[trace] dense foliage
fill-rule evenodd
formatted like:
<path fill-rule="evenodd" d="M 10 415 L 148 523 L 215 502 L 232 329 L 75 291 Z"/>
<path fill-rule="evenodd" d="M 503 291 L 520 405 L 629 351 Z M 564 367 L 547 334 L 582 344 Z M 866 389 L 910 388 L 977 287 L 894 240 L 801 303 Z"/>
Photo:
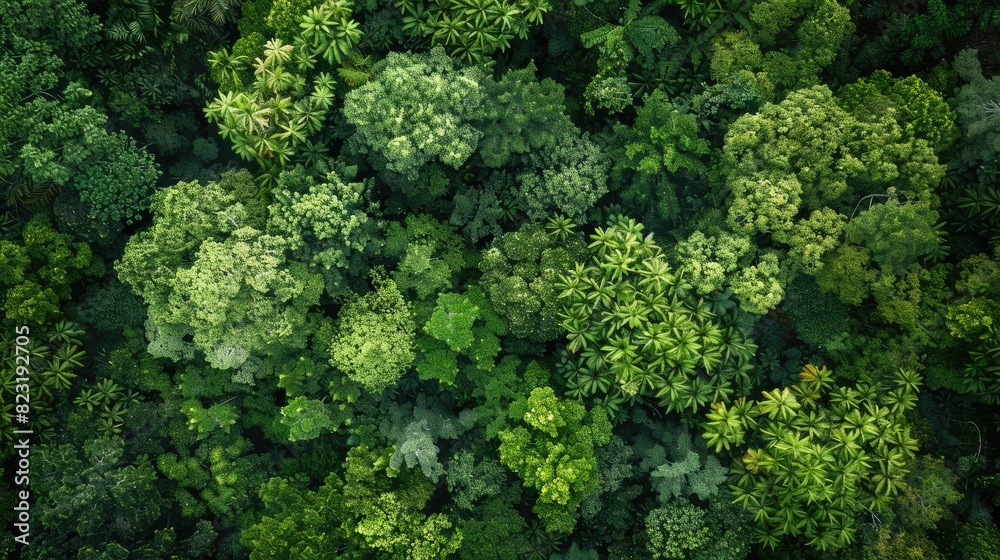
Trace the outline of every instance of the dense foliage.
<path fill-rule="evenodd" d="M 1000 559 L 1000 419 L 1000 3 L 978 0 L 5 0 L 0 9 L 0 522 L 16 529 L 18 442 L 30 430 L 30 546 L 5 537 L 0 556 L 29 560 L 445 560 L 931 560 Z"/>

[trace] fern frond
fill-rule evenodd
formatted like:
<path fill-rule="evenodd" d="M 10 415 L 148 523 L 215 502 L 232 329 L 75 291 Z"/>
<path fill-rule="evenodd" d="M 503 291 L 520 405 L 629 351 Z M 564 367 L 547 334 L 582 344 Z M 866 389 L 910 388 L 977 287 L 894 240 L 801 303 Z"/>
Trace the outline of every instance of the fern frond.
<path fill-rule="evenodd" d="M 24 175 L 21 180 L 8 192 L 8 204 L 15 206 L 20 206 L 29 208 L 33 206 L 46 205 L 52 202 L 61 191 L 60 186 L 54 183 L 48 182 L 38 184 L 33 181 L 30 176 Z"/>
<path fill-rule="evenodd" d="M 949 23 L 948 11 L 942 0 L 928 0 L 927 5 L 927 9 L 932 19 L 933 24 L 939 29 L 943 30 L 947 28 Z"/>
<path fill-rule="evenodd" d="M 622 26 L 607 24 L 591 31 L 581 34 L 580 38 L 585 48 L 591 48 L 599 44 L 606 42 L 614 32 L 622 33 L 623 31 Z"/>
<path fill-rule="evenodd" d="M 680 40 L 679 34 L 660 16 L 646 16 L 625 26 L 624 33 L 630 40 L 642 57 L 647 60 L 651 60 L 655 58 L 656 53 L 665 47 L 677 44 Z"/>
<path fill-rule="evenodd" d="M 342 67 L 337 69 L 338 74 L 350 87 L 357 87 L 367 82 L 370 76 L 370 73 L 350 67 Z"/>

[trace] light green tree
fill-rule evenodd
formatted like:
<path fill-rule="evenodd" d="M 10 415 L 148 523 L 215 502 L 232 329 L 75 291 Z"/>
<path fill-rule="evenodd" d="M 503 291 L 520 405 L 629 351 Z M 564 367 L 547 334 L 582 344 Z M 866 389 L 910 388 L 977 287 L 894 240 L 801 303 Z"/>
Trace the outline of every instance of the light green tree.
<path fill-rule="evenodd" d="M 501 352 L 500 337 L 506 333 L 506 325 L 494 311 L 482 291 L 477 286 L 469 286 L 464 294 L 450 293 L 440 293 L 433 311 L 423 328 L 425 335 L 418 340 L 418 346 L 422 354 L 417 363 L 416 369 L 422 378 L 437 379 L 446 384 L 454 384 L 459 368 L 459 355 L 470 359 L 475 368 L 484 371 L 492 371 L 496 356 Z"/>
<path fill-rule="evenodd" d="M 727 324 L 702 300 L 695 299 L 683 269 L 672 270 L 652 235 L 642 235 L 643 225 L 618 215 L 607 227 L 597 228 L 591 238 L 590 259 L 561 275 L 558 286 L 563 328 L 567 331 L 567 355 L 560 368 L 567 380 L 568 395 L 578 398 L 604 394 L 603 403 L 613 409 L 641 397 L 654 398 L 669 411 L 697 410 L 711 402 L 728 400 L 733 391 L 743 392 L 749 385 L 749 364 L 756 348 L 743 332 Z"/>
<path fill-rule="evenodd" d="M 307 338 L 306 319 L 309 309 L 318 303 L 322 288 L 322 277 L 309 271 L 305 264 L 287 259 L 285 241 L 245 224 L 253 220 L 243 204 L 227 189 L 249 179 L 245 172 L 225 176 L 221 181 L 202 186 L 196 182 L 182 182 L 158 192 L 153 201 L 153 225 L 131 239 L 116 266 L 121 279 L 143 298 L 148 307 L 147 336 L 151 355 L 178 360 L 200 350 L 211 365 L 219 369 L 231 369 L 241 367 L 250 357 L 282 352 L 287 348 L 303 348 Z"/>
<path fill-rule="evenodd" d="M 274 187 L 282 169 L 294 161 L 311 163 L 322 150 L 308 139 L 321 129 L 334 100 L 332 75 L 323 72 L 317 73 L 307 85 L 305 69 L 314 63 L 310 53 L 301 47 L 285 44 L 278 38 L 266 43 L 263 55 L 254 61 L 254 82 L 244 90 L 220 91 L 219 96 L 209 103 L 204 110 L 207 120 L 218 124 L 220 135 L 232 143 L 234 152 L 246 161 L 255 160 L 264 172 L 262 179 L 266 188 Z M 229 71 L 237 75 L 249 61 L 244 58 L 230 56 L 224 52 L 212 57 L 215 67 L 228 63 Z"/>
<path fill-rule="evenodd" d="M 229 369 L 241 366 L 251 354 L 275 351 L 282 347 L 303 345 L 307 310 L 319 302 L 320 284 L 318 275 L 309 273 L 304 265 L 296 262 L 286 263 L 283 257 L 284 244 L 278 238 L 264 235 L 250 228 L 235 229 L 225 241 L 205 240 L 195 254 L 192 266 L 176 271 L 172 292 L 163 311 L 170 319 L 164 323 L 188 329 L 193 333 L 193 345 L 204 353 L 210 365 L 220 369 Z M 151 320 L 156 321 L 158 317 L 151 315 Z"/>
<path fill-rule="evenodd" d="M 752 241 L 744 233 L 723 231 L 709 236 L 699 230 L 677 244 L 675 257 L 689 272 L 689 280 L 698 293 L 705 295 L 722 290 L 731 276 L 737 269 L 744 256 L 751 254 Z"/>
<path fill-rule="evenodd" d="M 317 438 L 324 429 L 332 427 L 332 422 L 323 402 L 308 398 L 303 396 L 299 396 L 289 402 L 281 411 L 281 423 L 289 427 L 289 440 L 294 441 L 302 441 Z"/>
<path fill-rule="evenodd" d="M 336 332 L 330 344 L 330 364 L 370 392 L 377 393 L 395 384 L 414 360 L 413 346 L 416 327 L 414 323 L 410 304 L 405 300 L 392 280 L 383 280 L 376 290 L 346 302 L 337 317 Z"/>
<path fill-rule="evenodd" d="M 917 76 L 895 78 L 885 70 L 877 70 L 870 75 L 840 89 L 836 96 L 839 104 L 852 113 L 864 113 L 875 114 L 892 109 L 905 134 L 911 138 L 924 140 L 938 153 L 947 150 L 958 138 L 958 129 L 955 123 L 955 112 L 950 108 L 941 94 Z"/>
<path fill-rule="evenodd" d="M 463 535 L 446 515 L 439 513 L 423 514 L 433 491 L 433 485 L 419 472 L 406 470 L 397 471 L 389 466 L 391 450 L 375 450 L 359 446 L 351 449 L 344 463 L 343 512 L 347 514 L 351 540 L 366 558 L 420 560 L 442 560 L 459 549 L 463 540 Z"/>
<path fill-rule="evenodd" d="M 835 386 L 830 370 L 808 365 L 800 372 L 798 385 L 764 392 L 758 401 L 736 400 L 730 405 L 715 402 L 706 418 L 704 438 L 716 451 L 746 444 L 746 453 L 731 465 L 730 485 L 739 504 L 754 518 L 756 540 L 773 549 L 787 536 L 803 536 L 810 546 L 823 550 L 842 548 L 855 540 L 857 517 L 868 512 L 882 513 L 903 487 L 903 478 L 916 449 L 916 440 L 912 437 L 904 415 L 915 407 L 921 376 L 910 370 L 899 370 L 886 382 L 863 381 L 854 387 Z"/>
<path fill-rule="evenodd" d="M 454 168 L 460 167 L 475 151 L 482 134 L 471 122 L 480 114 L 484 98 L 481 71 L 474 68 L 462 68 L 439 47 L 423 55 L 392 53 L 372 68 L 371 78 L 363 85 L 349 92 L 345 97 L 343 112 L 347 122 L 357 127 L 353 138 L 357 149 L 372 153 L 377 167 L 415 178 L 420 167 L 428 162 L 437 161 Z"/>
<path fill-rule="evenodd" d="M 595 447 L 605 445 L 610 441 L 611 427 L 602 409 L 597 408 L 588 413 L 582 405 L 557 398 L 551 387 L 535 388 L 526 400 L 514 403 L 510 411 L 511 416 L 521 420 L 515 428 L 499 432 L 501 462 L 520 476 L 524 484 L 540 491 L 533 510 L 551 531 L 572 532 L 577 520 L 577 510 L 581 502 L 599 486 L 600 479 L 595 456 Z"/>

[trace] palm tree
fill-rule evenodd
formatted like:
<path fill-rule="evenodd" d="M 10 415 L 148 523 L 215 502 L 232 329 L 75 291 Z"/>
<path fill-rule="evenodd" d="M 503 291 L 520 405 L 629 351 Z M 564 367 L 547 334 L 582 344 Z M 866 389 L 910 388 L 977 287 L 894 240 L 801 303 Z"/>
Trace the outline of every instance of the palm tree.
<path fill-rule="evenodd" d="M 764 400 L 759 402 L 758 406 L 761 413 L 766 415 L 773 420 L 777 417 L 784 422 L 790 422 L 801 406 L 789 389 L 786 388 L 782 390 L 776 389 L 769 392 L 763 392 Z"/>
<path fill-rule="evenodd" d="M 215 51 L 209 52 L 209 59 L 210 67 L 217 82 L 224 87 L 238 88 L 243 84 L 240 76 L 249 61 L 248 57 L 241 55 L 234 55 L 225 48 Z"/>

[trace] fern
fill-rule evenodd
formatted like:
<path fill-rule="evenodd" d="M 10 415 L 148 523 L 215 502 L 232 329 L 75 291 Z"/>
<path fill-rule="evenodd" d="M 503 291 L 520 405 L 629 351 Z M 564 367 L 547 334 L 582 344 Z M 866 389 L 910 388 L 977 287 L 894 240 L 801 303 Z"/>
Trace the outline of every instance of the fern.
<path fill-rule="evenodd" d="M 983 5 L 980 21 L 980 28 L 983 30 L 990 30 L 1000 27 L 1000 0 L 986 0 L 984 7 Z"/>
<path fill-rule="evenodd" d="M 648 16 L 627 24 L 625 28 L 625 34 L 637 51 L 644 62 L 648 63 L 655 59 L 657 52 L 668 46 L 676 45 L 680 40 L 680 35 L 660 16 Z"/>
<path fill-rule="evenodd" d="M 930 15 L 932 23 L 939 29 L 945 30 L 949 25 L 949 16 L 948 11 L 942 0 L 927 0 L 927 6 L 928 14 Z"/>
<path fill-rule="evenodd" d="M 585 48 L 592 48 L 598 44 L 602 44 L 609 40 L 614 33 L 621 34 L 623 27 L 611 24 L 607 24 L 595 29 L 581 34 L 580 38 Z"/>
<path fill-rule="evenodd" d="M 233 9 L 240 4 L 239 0 L 176 0 L 171 9 L 171 19 L 193 30 L 192 24 L 205 25 L 201 22 L 209 21 L 216 26 L 222 26 L 233 19 Z"/>
<path fill-rule="evenodd" d="M 350 87 L 358 87 L 366 83 L 370 77 L 370 73 L 351 67 L 341 67 L 336 70 L 338 74 Z"/>
<path fill-rule="evenodd" d="M 341 67 L 337 69 L 338 75 L 351 87 L 358 87 L 365 84 L 371 76 L 372 56 L 363 56 L 354 49 L 348 55 Z"/>
<path fill-rule="evenodd" d="M 30 175 L 24 174 L 7 193 L 7 203 L 11 206 L 21 206 L 26 208 L 30 208 L 38 206 L 45 206 L 51 203 L 61 191 L 61 187 L 53 182 L 45 182 L 37 183 L 33 181 Z"/>

